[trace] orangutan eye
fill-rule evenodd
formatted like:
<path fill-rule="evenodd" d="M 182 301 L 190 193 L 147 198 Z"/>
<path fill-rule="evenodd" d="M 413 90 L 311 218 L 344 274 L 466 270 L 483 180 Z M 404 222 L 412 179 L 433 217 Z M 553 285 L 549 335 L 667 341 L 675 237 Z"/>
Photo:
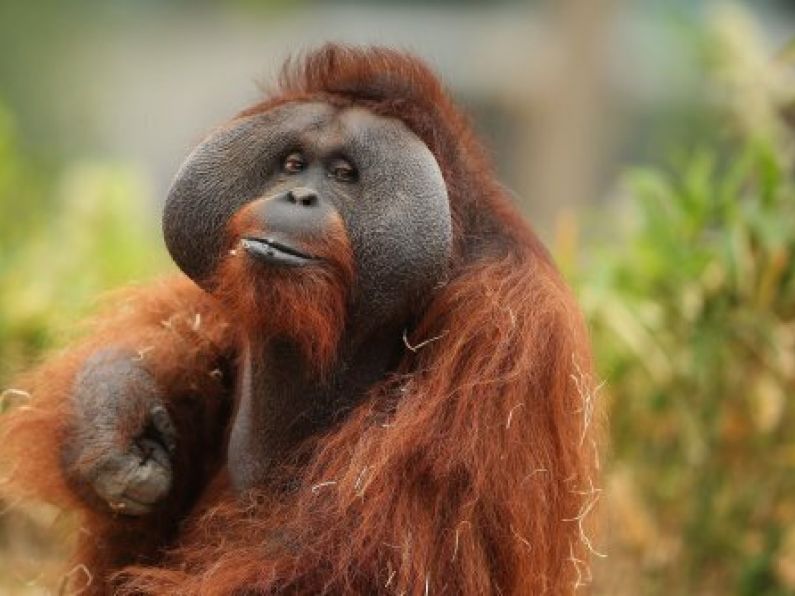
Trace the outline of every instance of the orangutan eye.
<path fill-rule="evenodd" d="M 345 160 L 339 159 L 333 162 L 329 170 L 330 174 L 337 180 L 341 182 L 356 182 L 358 174 L 355 168 Z"/>
<path fill-rule="evenodd" d="M 299 152 L 295 152 L 288 155 L 285 159 L 282 166 L 283 171 L 289 174 L 293 174 L 298 173 L 304 170 L 306 165 L 304 157 Z"/>

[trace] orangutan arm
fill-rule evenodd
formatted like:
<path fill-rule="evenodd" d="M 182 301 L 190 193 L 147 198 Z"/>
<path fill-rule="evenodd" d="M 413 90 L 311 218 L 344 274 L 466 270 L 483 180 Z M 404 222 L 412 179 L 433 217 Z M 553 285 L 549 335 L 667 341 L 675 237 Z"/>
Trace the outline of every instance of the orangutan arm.
<path fill-rule="evenodd" d="M 164 542 L 218 466 L 231 393 L 230 368 L 235 349 L 231 330 L 212 298 L 187 279 L 179 277 L 124 293 L 108 312 L 97 319 L 89 337 L 22 378 L 15 388 L 31 395 L 30 403 L 15 409 L 2 419 L 4 439 L 0 445 L 2 461 L 10 463 L 11 489 L 22 496 L 30 496 L 83 512 L 83 528 L 92 534 L 88 541 L 106 541 L 105 556 L 113 560 L 127 552 L 145 558 L 148 550 Z"/>

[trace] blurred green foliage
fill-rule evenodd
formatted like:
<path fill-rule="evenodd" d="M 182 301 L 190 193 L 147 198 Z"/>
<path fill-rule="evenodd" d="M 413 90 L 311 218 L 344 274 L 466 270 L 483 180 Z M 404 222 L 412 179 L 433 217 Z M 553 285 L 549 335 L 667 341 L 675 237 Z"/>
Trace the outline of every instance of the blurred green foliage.
<path fill-rule="evenodd" d="M 616 494 L 617 504 L 627 504 L 612 524 L 647 522 L 623 544 L 641 554 L 646 580 L 643 592 L 713 593 L 721 587 L 738 594 L 785 594 L 776 565 L 793 565 L 793 554 L 780 552 L 795 531 L 795 402 L 791 393 L 795 387 L 795 186 L 769 145 L 754 143 L 724 159 L 709 150 L 696 152 L 674 175 L 654 170 L 635 171 L 628 179 L 637 220 L 619 248 L 603 256 L 592 268 L 582 293 L 592 326 L 600 366 L 609 376 L 612 470 L 619 476 L 615 491 L 629 490 L 636 494 Z"/>
<path fill-rule="evenodd" d="M 7 381 L 10 373 L 30 364 L 43 350 L 63 340 L 59 336 L 91 308 L 98 295 L 110 288 L 146 278 L 165 267 L 166 257 L 156 226 L 150 194 L 140 175 L 125 166 L 96 163 L 73 164 L 61 171 L 40 163 L 20 151 L 11 116 L 0 106 L 0 385 Z"/>
<path fill-rule="evenodd" d="M 620 207 L 626 230 L 614 244 L 591 259 L 579 278 L 580 295 L 591 324 L 598 364 L 607 381 L 610 446 L 607 481 L 610 552 L 617 564 L 631 562 L 621 593 L 732 594 L 754 595 L 795 594 L 795 194 L 793 138 L 780 118 L 780 108 L 795 96 L 791 72 L 762 56 L 737 13 L 723 13 L 717 23 L 708 54 L 725 142 L 694 149 L 681 148 L 672 168 L 639 169 L 624 176 L 628 200 Z"/>

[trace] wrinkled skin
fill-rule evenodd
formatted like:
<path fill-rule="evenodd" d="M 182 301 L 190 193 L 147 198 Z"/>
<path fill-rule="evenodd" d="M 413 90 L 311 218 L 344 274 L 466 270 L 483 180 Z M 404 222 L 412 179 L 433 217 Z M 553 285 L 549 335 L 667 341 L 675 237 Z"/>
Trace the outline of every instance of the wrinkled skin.
<path fill-rule="evenodd" d="M 64 456 L 66 465 L 82 480 L 87 482 L 99 498 L 115 511 L 130 515 L 142 515 L 150 512 L 153 506 L 168 494 L 172 483 L 172 467 L 171 460 L 176 448 L 176 433 L 170 417 L 163 403 L 160 390 L 151 376 L 138 362 L 135 355 L 115 350 L 101 350 L 89 358 L 75 382 L 74 395 L 75 413 L 73 435 Z"/>

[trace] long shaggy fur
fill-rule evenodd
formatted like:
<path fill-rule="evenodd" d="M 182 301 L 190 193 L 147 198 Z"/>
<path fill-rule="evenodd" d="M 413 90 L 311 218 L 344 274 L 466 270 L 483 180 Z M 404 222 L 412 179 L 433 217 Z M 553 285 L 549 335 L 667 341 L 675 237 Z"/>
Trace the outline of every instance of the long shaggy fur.
<path fill-rule="evenodd" d="M 156 561 L 162 545 L 174 539 L 182 517 L 208 479 L 218 472 L 224 431 L 217 424 L 229 416 L 228 396 L 232 375 L 229 364 L 235 352 L 235 333 L 213 299 L 184 277 L 121 292 L 109 298 L 103 312 L 88 327 L 88 339 L 49 360 L 14 383 L 14 389 L 31 395 L 31 399 L 1 418 L 0 459 L 4 466 L 0 490 L 14 498 L 39 498 L 70 510 L 78 510 L 81 519 L 75 563 L 85 565 L 91 572 L 93 588 L 102 593 L 102 574 L 134 561 Z M 77 374 L 90 354 L 109 345 L 126 349 L 151 372 L 168 395 L 168 407 L 181 440 L 173 473 L 181 479 L 165 507 L 145 520 L 116 515 L 95 501 L 84 486 L 73 486 L 62 463 L 62 448 L 70 442 L 71 394 Z M 204 454 L 201 458 L 190 457 L 194 453 Z"/>
<path fill-rule="evenodd" d="M 80 510 L 90 535 L 78 556 L 98 579 L 117 573 L 110 584 L 95 581 L 99 591 L 110 585 L 123 593 L 184 594 L 283 593 L 316 594 L 568 594 L 586 581 L 591 544 L 586 521 L 597 500 L 593 398 L 588 341 L 579 310 L 543 248 L 510 204 L 465 121 L 427 67 L 411 56 L 385 49 L 356 49 L 331 45 L 287 65 L 278 94 L 243 114 L 256 113 L 288 101 L 318 100 L 341 106 L 358 105 L 405 122 L 433 151 L 445 176 L 454 220 L 455 243 L 449 282 L 437 291 L 407 337 L 405 354 L 397 371 L 374 388 L 346 419 L 302 447 L 304 455 L 282 470 L 297 482 L 297 489 L 287 493 L 263 489 L 240 498 L 230 492 L 212 446 L 206 446 L 210 468 L 198 476 L 205 487 L 192 509 L 179 499 L 167 513 L 183 521 L 179 531 L 160 532 L 157 519 L 121 520 L 76 498 L 63 479 L 56 456 L 69 415 L 69 388 L 77 367 L 93 346 L 119 341 L 109 330 L 99 334 L 85 347 L 31 375 L 30 390 L 35 395 L 30 410 L 14 412 L 7 426 L 15 462 L 30 462 L 18 485 Z M 126 340 L 138 349 L 152 346 L 157 353 L 146 354 L 178 420 L 186 386 L 211 410 L 218 393 L 211 375 L 215 358 L 236 349 L 236 324 L 221 306 L 182 279 L 156 292 L 142 290 L 126 315 L 113 314 L 109 329 L 124 327 Z M 199 328 L 163 328 L 163 319 L 188 320 L 197 312 L 203 316 Z M 149 546 L 140 546 L 128 529 L 136 525 Z M 32 460 L 30 445 L 39 447 Z M 183 493 L 199 492 L 181 485 Z"/>

